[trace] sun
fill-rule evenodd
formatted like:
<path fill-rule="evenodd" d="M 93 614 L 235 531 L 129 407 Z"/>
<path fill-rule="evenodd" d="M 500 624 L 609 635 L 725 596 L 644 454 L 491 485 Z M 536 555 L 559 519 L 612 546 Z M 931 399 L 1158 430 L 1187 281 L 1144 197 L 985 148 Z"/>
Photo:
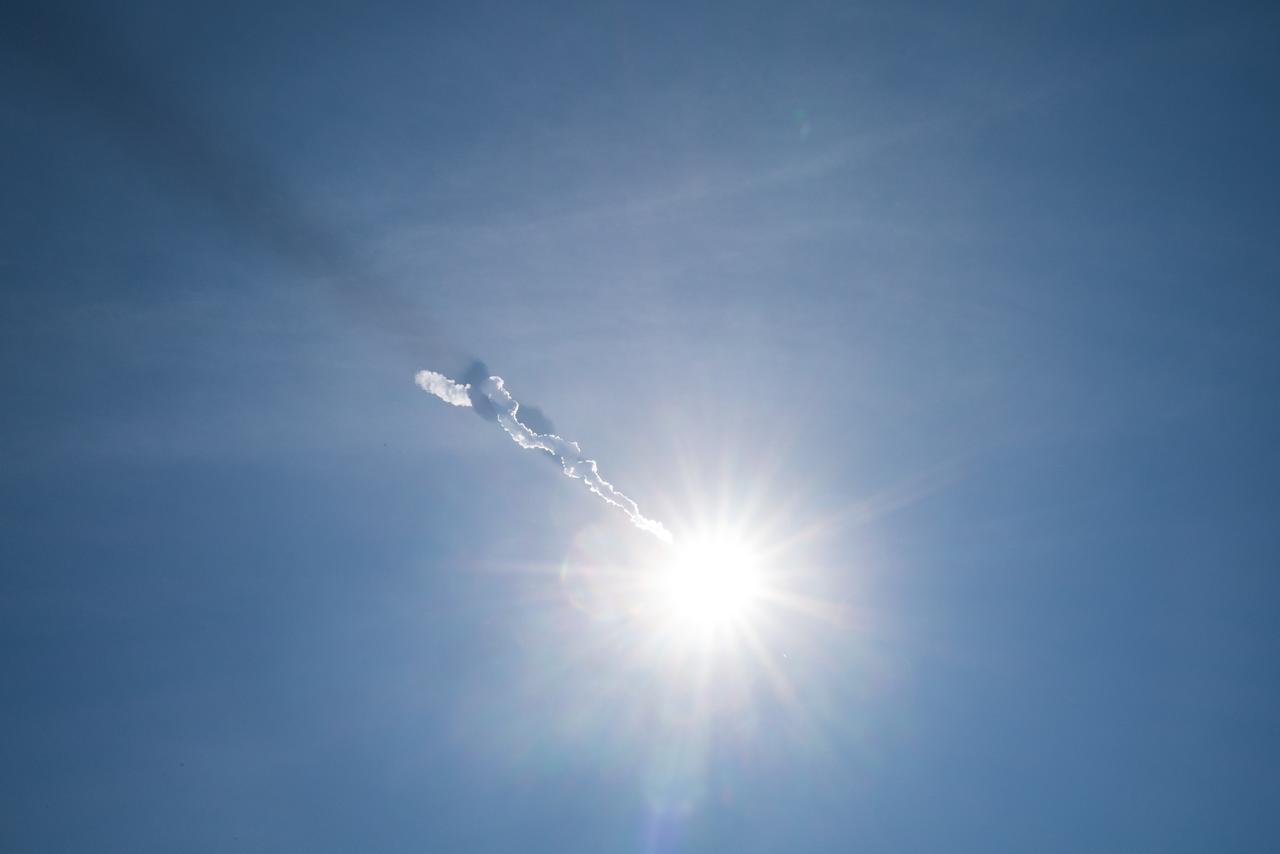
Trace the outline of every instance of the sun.
<path fill-rule="evenodd" d="M 672 619 L 687 629 L 698 631 L 715 631 L 746 620 L 756 605 L 762 591 L 758 554 L 745 539 L 732 533 L 721 532 L 678 543 L 661 577 L 661 591 L 664 608 Z"/>

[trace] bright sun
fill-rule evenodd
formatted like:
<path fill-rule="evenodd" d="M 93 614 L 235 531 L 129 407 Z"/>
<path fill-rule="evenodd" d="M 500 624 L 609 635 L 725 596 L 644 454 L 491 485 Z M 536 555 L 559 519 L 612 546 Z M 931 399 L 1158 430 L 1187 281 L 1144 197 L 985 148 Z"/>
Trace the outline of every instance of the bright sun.
<path fill-rule="evenodd" d="M 761 592 L 758 559 L 751 547 L 737 536 L 719 534 L 699 538 L 677 545 L 674 558 L 662 577 L 662 591 L 667 609 L 672 617 L 690 629 L 713 630 L 739 622 L 748 616 Z"/>

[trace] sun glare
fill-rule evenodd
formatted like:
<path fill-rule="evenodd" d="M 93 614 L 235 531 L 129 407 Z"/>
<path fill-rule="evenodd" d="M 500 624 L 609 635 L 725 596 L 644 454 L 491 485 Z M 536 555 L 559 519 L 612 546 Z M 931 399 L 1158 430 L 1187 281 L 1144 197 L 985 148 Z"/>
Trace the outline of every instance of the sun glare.
<path fill-rule="evenodd" d="M 663 576 L 663 591 L 667 608 L 672 617 L 691 629 L 712 630 L 741 621 L 748 616 L 760 593 L 760 585 L 758 559 L 748 544 L 736 536 L 718 535 L 699 538 L 678 546 L 674 557 Z"/>

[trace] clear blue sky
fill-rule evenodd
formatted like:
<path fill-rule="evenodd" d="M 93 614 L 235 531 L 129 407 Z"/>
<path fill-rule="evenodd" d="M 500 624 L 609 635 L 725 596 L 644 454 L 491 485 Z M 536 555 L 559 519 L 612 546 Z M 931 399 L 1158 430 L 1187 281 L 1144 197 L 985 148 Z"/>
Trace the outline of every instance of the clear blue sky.
<path fill-rule="evenodd" d="M 897 852 L 1264 852 L 1280 839 L 1280 573 L 1280 241 L 1280 17 L 1265 4 L 597 3 L 323 3 L 11 5 L 0 38 L 0 675 L 0 849 L 16 852 Z M 467 410 L 447 407 L 412 384 L 419 368 L 461 377 L 478 358 L 600 462 L 602 473 L 680 536 L 721 517 L 768 545 L 771 576 L 793 604 L 758 613 L 751 636 L 707 654 L 665 642 L 627 599 L 652 550 L 621 516 Z"/>

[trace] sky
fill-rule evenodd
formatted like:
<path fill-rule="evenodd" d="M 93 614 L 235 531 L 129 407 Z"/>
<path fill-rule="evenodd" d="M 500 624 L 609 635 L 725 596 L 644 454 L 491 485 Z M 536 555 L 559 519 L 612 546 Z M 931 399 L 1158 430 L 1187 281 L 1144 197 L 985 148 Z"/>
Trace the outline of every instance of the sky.
<path fill-rule="evenodd" d="M 1263 851 L 1280 835 L 1279 455 L 1280 16 L 1265 3 L 323 3 L 10 3 L 0 41 L 0 666 L 0 847 L 10 851 L 172 852 Z M 674 629 L 646 591 L 676 563 L 673 550 L 717 532 L 736 539 L 769 587 L 741 619 L 709 636 Z M 606 479 L 675 537 L 669 548 L 471 407 L 447 406 L 414 384 L 423 369 L 467 383 L 501 375 L 531 430 L 578 442 Z"/>

